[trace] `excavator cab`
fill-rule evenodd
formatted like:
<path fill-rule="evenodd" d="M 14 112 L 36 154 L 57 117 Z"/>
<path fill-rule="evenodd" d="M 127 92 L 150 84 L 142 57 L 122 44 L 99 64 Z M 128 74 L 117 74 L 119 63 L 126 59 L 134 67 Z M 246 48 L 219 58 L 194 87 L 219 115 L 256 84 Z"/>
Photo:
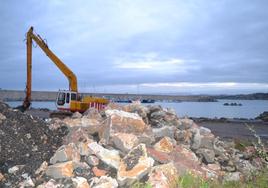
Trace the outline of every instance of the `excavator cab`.
<path fill-rule="evenodd" d="M 77 92 L 74 92 L 66 90 L 62 90 L 58 92 L 57 100 L 56 101 L 56 105 L 58 109 L 63 110 L 70 110 L 71 102 L 72 101 L 77 101 L 78 97 L 78 96 Z"/>

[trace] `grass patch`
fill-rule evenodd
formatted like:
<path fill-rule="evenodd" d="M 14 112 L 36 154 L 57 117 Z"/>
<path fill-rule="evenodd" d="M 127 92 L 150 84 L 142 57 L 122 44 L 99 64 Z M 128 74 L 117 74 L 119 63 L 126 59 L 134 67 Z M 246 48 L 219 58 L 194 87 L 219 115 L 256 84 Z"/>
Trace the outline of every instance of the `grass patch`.
<path fill-rule="evenodd" d="M 246 181 L 242 182 L 241 181 L 233 182 L 223 182 L 208 180 L 204 180 L 191 174 L 186 174 L 183 176 L 177 178 L 176 183 L 173 187 L 186 188 L 268 188 L 268 168 L 267 168 L 262 171 L 252 176 L 251 180 Z M 130 187 L 135 188 L 151 188 L 152 186 L 148 183 L 143 183 L 137 182 Z"/>

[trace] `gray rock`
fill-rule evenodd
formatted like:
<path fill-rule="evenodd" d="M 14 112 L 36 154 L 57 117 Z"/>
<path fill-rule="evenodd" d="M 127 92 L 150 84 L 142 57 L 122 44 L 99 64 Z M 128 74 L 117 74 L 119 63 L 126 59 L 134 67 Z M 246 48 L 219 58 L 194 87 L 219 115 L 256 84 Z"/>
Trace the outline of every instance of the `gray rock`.
<path fill-rule="evenodd" d="M 201 135 L 200 149 L 201 148 L 205 148 L 213 150 L 214 148 L 214 140 L 215 138 L 213 134 L 210 134 L 206 135 Z"/>
<path fill-rule="evenodd" d="M 240 159 L 239 161 L 235 162 L 235 165 L 238 171 L 239 171 L 244 175 L 245 175 L 246 178 L 250 177 L 252 174 L 253 173 L 256 171 L 256 167 L 255 167 L 247 160 Z"/>
<path fill-rule="evenodd" d="M 180 125 L 178 127 L 179 129 L 184 130 L 188 129 L 192 127 L 194 123 L 193 120 L 187 118 L 184 118 L 179 120 L 180 121 Z"/>
<path fill-rule="evenodd" d="M 54 164 L 58 162 L 63 162 L 72 160 L 73 161 L 79 162 L 80 160 L 80 155 L 76 146 L 72 143 L 69 143 L 71 144 L 61 146 L 55 153 L 51 158 L 50 161 L 51 164 Z"/>
<path fill-rule="evenodd" d="M 222 170 L 229 172 L 235 172 L 236 170 L 235 166 L 222 166 Z"/>
<path fill-rule="evenodd" d="M 222 145 L 223 145 L 223 142 L 218 139 L 220 138 L 216 137 L 214 140 L 213 144 L 213 148 L 215 153 L 215 155 L 219 156 L 226 152 L 226 151 Z"/>
<path fill-rule="evenodd" d="M 156 139 L 164 137 L 167 137 L 174 138 L 174 135 L 176 128 L 172 126 L 163 126 L 165 127 L 158 128 L 154 128 L 152 129 L 154 136 Z"/>
<path fill-rule="evenodd" d="M 99 159 L 96 157 L 92 155 L 91 155 L 87 157 L 86 156 L 85 160 L 89 165 L 96 166 L 99 164 Z"/>
<path fill-rule="evenodd" d="M 161 111 L 162 109 L 163 108 L 159 105 L 155 105 L 151 106 L 148 106 L 149 110 L 150 115 L 151 114 L 157 111 Z"/>
<path fill-rule="evenodd" d="M 175 132 L 174 136 L 175 140 L 179 143 L 177 144 L 181 144 L 190 145 L 191 144 L 192 136 L 193 138 L 193 133 L 189 130 L 181 130 L 177 129 Z"/>
<path fill-rule="evenodd" d="M 194 130 L 193 128 L 193 134 L 194 134 L 192 138 L 191 149 L 196 150 L 200 147 L 201 143 L 201 137 L 199 129 L 195 128 Z"/>
<path fill-rule="evenodd" d="M 241 179 L 242 175 L 240 172 L 234 172 L 232 173 L 227 173 L 224 177 L 224 181 L 240 181 L 242 178 Z"/>
<path fill-rule="evenodd" d="M 150 116 L 151 119 L 161 119 L 165 117 L 166 116 L 166 112 L 164 111 L 155 111 L 157 112 L 153 112 Z"/>
<path fill-rule="evenodd" d="M 61 178 L 73 177 L 73 174 L 74 166 L 72 161 L 68 161 L 68 162 L 59 163 L 49 166 L 48 167 L 46 171 L 46 175 L 56 179 Z"/>
<path fill-rule="evenodd" d="M 197 150 L 196 153 L 197 154 L 201 156 L 206 164 L 213 163 L 214 163 L 215 155 L 214 151 L 209 149 L 203 148 L 201 148 Z"/>

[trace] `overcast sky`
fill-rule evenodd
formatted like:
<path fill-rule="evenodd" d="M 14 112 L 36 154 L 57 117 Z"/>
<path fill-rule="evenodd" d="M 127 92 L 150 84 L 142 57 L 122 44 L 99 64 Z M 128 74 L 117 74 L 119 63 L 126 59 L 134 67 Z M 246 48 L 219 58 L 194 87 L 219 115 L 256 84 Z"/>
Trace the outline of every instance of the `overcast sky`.
<path fill-rule="evenodd" d="M 235 93 L 268 92 L 268 0 L 262 0 L 198 0 L 194 1 L 188 0 L 113 0 L 72 0 L 30 0 L 22 1 L 9 0 L 0 2 L 0 22 L 1 26 L 0 45 L 0 88 L 5 89 L 24 89 L 26 81 L 26 54 L 25 35 L 30 26 L 34 26 L 34 31 L 46 39 L 49 47 L 78 77 L 78 86 L 80 91 L 95 92 L 146 93 L 190 93 L 194 94 L 203 93 Z M 67 80 L 38 46 L 33 51 L 33 90 L 55 90 L 68 88 Z"/>

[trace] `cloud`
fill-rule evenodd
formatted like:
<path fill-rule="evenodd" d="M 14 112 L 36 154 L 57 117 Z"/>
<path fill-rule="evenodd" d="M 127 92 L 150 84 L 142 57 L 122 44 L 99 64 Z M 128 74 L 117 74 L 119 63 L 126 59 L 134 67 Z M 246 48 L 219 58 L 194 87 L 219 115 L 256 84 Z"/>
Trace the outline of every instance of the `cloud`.
<path fill-rule="evenodd" d="M 100 87 L 107 85 L 112 86 L 125 85 L 171 83 L 193 83 L 195 87 L 200 88 L 197 83 L 232 83 L 241 84 L 245 83 L 267 84 L 268 76 L 268 52 L 268 32 L 268 13 L 266 9 L 268 1 L 257 1 L 243 0 L 231 1 L 227 0 L 219 1 L 194 0 L 188 1 L 164 0 L 155 1 L 151 0 L 140 0 L 100 1 L 94 0 L 90 1 L 82 0 L 74 1 L 70 0 L 64 1 L 59 0 L 39 1 L 28 0 L 23 2 L 5 1 L 0 2 L 1 39 L 0 50 L 0 88 L 24 89 L 26 80 L 26 55 L 25 34 L 31 25 L 35 26 L 35 31 L 48 41 L 49 48 L 77 75 L 79 84 Z M 55 90 L 68 87 L 66 79 L 41 50 L 37 47 L 33 49 L 33 88 Z M 253 91 L 261 90 L 251 84 L 246 86 Z M 212 88 L 212 85 L 203 85 L 202 88 Z M 244 91 L 243 87 L 235 87 Z M 263 91 L 267 91 L 267 87 L 263 87 Z"/>

